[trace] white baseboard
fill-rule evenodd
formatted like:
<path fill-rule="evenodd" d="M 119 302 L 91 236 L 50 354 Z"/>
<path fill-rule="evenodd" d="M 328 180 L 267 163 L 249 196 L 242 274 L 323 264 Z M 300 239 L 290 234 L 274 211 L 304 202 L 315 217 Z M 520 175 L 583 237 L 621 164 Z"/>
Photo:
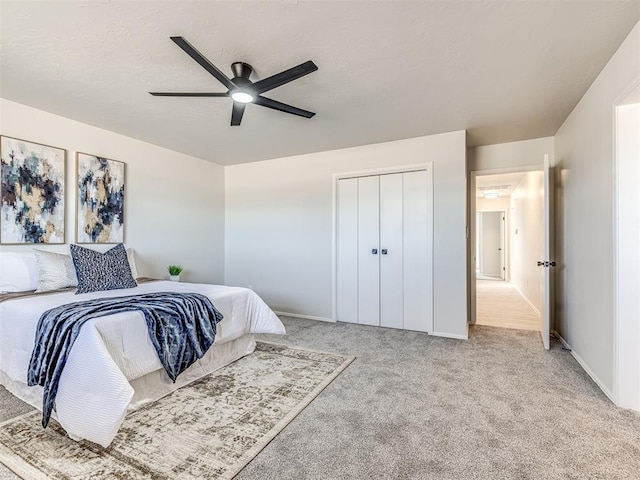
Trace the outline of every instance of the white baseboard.
<path fill-rule="evenodd" d="M 520 295 L 534 311 L 539 318 L 541 318 L 541 313 L 538 309 L 524 294 L 519 288 L 518 286 L 512 283 L 513 284 L 516 290 Z"/>
<path fill-rule="evenodd" d="M 603 384 L 599 379 L 583 360 L 558 332 L 554 330 L 551 332 L 562 344 L 565 348 L 569 350 L 571 354 L 585 371 L 603 392 L 611 401 L 613 403 L 617 405 L 612 392 L 606 387 Z"/>
<path fill-rule="evenodd" d="M 287 312 L 275 311 L 274 312 L 275 314 L 285 316 L 305 319 L 312 320 L 328 322 L 335 323 L 335 320 L 327 317 L 313 316 Z"/>
<path fill-rule="evenodd" d="M 284 316 L 297 318 L 336 323 L 336 320 L 326 317 L 314 316 L 278 311 L 274 311 L 275 314 Z M 463 340 L 468 340 L 468 335 L 462 335 L 454 334 L 439 332 L 433 332 L 428 335 Z"/>
<path fill-rule="evenodd" d="M 466 335 L 455 334 L 440 332 L 430 332 L 429 335 L 448 338 L 456 339 L 461 340 L 468 340 L 468 334 Z"/>

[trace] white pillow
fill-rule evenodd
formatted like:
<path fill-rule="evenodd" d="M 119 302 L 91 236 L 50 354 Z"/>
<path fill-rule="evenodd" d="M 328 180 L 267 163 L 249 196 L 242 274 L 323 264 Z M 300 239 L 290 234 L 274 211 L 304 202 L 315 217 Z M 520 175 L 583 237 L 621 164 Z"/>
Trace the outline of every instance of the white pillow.
<path fill-rule="evenodd" d="M 44 292 L 78 285 L 77 277 L 71 255 L 38 250 L 34 249 L 38 270 L 38 283 L 36 292 Z"/>
<path fill-rule="evenodd" d="M 136 279 L 138 278 L 138 274 L 135 262 L 134 252 L 133 248 L 126 248 L 127 257 L 129 265 L 130 265 L 131 273 L 133 278 Z"/>
<path fill-rule="evenodd" d="M 4 293 L 9 292 L 19 292 L 36 290 L 38 283 L 38 273 L 35 256 L 31 252 L 27 253 L 15 252 L 0 252 L 0 292 Z"/>

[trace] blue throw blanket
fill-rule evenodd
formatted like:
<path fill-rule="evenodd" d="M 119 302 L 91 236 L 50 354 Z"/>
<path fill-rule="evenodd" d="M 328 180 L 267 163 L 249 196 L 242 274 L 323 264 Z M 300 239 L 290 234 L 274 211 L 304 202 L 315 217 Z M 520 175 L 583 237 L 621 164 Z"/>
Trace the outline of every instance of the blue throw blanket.
<path fill-rule="evenodd" d="M 69 354 L 83 324 L 88 320 L 103 316 L 130 311 L 141 311 L 144 315 L 150 338 L 157 352 L 159 359 L 168 375 L 174 382 L 178 375 L 205 354 L 215 340 L 216 325 L 224 318 L 207 297 L 194 293 L 181 294 L 166 292 L 160 292 L 131 296 L 103 298 L 63 305 L 44 312 L 38 322 L 35 344 L 28 371 L 28 386 L 39 385 L 44 387 L 43 404 L 43 427 L 48 425 L 58 388 L 59 380 Z"/>

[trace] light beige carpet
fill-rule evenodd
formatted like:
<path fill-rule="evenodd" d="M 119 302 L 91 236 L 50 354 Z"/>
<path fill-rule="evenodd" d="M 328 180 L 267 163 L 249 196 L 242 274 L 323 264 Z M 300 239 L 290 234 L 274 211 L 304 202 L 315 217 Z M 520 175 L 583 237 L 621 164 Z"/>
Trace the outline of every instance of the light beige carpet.
<path fill-rule="evenodd" d="M 256 352 L 174 393 L 127 416 L 116 438 L 107 449 L 85 441 L 78 443 L 71 440 L 54 420 L 46 430 L 40 426 L 41 413 L 33 411 L 0 424 L 0 461 L 25 479 L 155 479 L 230 479 L 248 463 L 352 361 L 355 357 L 308 351 L 258 342 Z"/>

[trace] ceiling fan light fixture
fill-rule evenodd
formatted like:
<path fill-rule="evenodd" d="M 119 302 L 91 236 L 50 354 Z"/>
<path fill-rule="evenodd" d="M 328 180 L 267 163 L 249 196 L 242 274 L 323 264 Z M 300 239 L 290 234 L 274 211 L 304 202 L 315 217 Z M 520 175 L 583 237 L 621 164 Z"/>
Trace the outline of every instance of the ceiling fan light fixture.
<path fill-rule="evenodd" d="M 306 118 L 311 118 L 316 114 L 260 95 L 318 70 L 317 66 L 310 60 L 301 64 L 255 82 L 249 80 L 253 70 L 249 64 L 242 62 L 234 62 L 231 66 L 234 77 L 230 78 L 193 47 L 185 38 L 178 36 L 171 36 L 171 40 L 226 88 L 226 92 L 148 92 L 154 96 L 185 97 L 231 97 L 233 101 L 231 120 L 230 126 L 239 126 L 245 110 L 245 105 L 249 103 Z"/>
<path fill-rule="evenodd" d="M 245 91 L 239 90 L 237 90 L 233 92 L 232 91 L 231 96 L 233 100 L 242 103 L 250 103 L 254 101 L 255 99 L 254 95 Z"/>

